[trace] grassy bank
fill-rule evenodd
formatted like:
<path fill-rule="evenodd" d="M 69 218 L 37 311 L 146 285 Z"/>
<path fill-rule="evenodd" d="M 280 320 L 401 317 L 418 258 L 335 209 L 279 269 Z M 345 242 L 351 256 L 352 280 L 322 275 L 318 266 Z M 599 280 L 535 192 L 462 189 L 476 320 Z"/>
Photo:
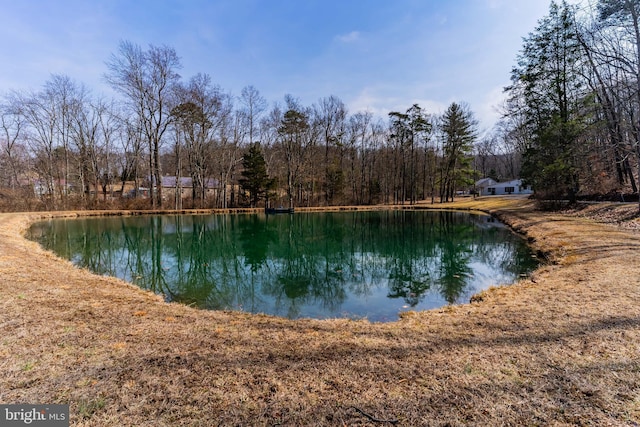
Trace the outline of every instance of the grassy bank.
<path fill-rule="evenodd" d="M 588 210 L 566 215 L 538 211 L 525 199 L 486 198 L 453 203 L 445 207 L 491 211 L 525 236 L 553 262 L 518 284 L 484 291 L 470 304 L 405 315 L 399 322 L 382 324 L 344 320 L 322 321 L 285 319 L 226 312 L 205 312 L 170 303 L 116 279 L 96 276 L 50 254 L 21 236 L 28 223 L 42 214 L 1 214 L 0 221 L 0 403 L 70 403 L 73 426 L 345 425 L 392 425 L 378 421 L 397 421 L 396 425 L 637 425 L 640 421 L 640 269 L 637 262 L 640 240 L 638 233 L 598 222 Z M 613 217 L 618 207 L 611 205 L 607 212 Z"/>

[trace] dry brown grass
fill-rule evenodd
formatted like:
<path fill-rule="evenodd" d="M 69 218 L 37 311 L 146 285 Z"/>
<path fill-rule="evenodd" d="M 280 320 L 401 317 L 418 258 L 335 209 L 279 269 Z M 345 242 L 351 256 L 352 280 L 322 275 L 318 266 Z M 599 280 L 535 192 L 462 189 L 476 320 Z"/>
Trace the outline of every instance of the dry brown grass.
<path fill-rule="evenodd" d="M 57 258 L 21 236 L 27 224 L 41 216 L 34 214 L 0 214 L 0 378 L 0 403 L 70 403 L 73 426 L 344 425 L 379 425 L 359 411 L 381 420 L 398 420 L 397 425 L 591 425 L 632 426 L 640 424 L 640 268 L 638 261 L 640 235 L 574 215 L 539 212 L 525 199 L 490 198 L 464 201 L 446 207 L 492 211 L 528 237 L 532 244 L 554 261 L 520 283 L 483 292 L 476 303 L 405 315 L 399 322 L 383 324 L 344 320 L 323 321 L 286 319 L 226 312 L 207 312 L 162 302 L 160 298 L 113 278 L 99 277 Z"/>

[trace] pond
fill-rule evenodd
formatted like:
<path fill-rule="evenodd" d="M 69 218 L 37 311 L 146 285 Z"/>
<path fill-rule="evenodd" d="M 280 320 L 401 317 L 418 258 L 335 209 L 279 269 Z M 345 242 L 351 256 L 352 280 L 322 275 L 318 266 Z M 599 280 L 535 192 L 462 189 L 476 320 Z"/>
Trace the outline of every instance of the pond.
<path fill-rule="evenodd" d="M 523 239 L 489 216 L 451 211 L 384 210 L 380 211 L 301 213 L 282 215 L 247 214 L 133 216 L 50 220 L 32 225 L 28 236 L 59 256 L 99 274 L 115 276 L 162 295 L 169 301 L 175 301 L 205 309 L 232 310 L 269 314 L 291 318 L 367 318 L 371 321 L 395 321 L 402 311 L 431 309 L 449 304 L 466 303 L 473 294 L 494 285 L 511 284 L 537 267 L 538 261 Z"/>

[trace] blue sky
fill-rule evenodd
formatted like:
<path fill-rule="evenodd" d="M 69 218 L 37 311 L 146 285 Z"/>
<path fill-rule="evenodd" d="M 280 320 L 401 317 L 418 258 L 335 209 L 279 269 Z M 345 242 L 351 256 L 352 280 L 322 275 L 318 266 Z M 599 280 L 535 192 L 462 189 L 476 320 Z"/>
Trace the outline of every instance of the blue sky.
<path fill-rule="evenodd" d="M 183 65 L 180 73 L 185 80 L 199 72 L 206 73 L 227 92 L 238 95 L 244 86 L 253 85 L 269 102 L 282 101 L 285 94 L 290 94 L 309 106 L 322 97 L 334 95 L 342 99 L 352 113 L 366 109 L 384 118 L 389 111 L 404 111 L 416 102 L 431 113 L 441 113 L 452 102 L 466 102 L 475 113 L 483 129 L 489 128 L 497 118 L 495 107 L 503 99 L 502 88 L 509 84 L 510 73 L 524 37 L 535 28 L 537 21 L 548 12 L 550 0 L 150 0 L 0 0 L 0 91 L 39 89 L 52 74 L 64 74 L 85 85 L 95 94 L 112 94 L 102 78 L 106 70 L 105 62 L 117 51 L 120 41 L 127 40 L 146 48 L 150 44 L 175 47 Z"/>

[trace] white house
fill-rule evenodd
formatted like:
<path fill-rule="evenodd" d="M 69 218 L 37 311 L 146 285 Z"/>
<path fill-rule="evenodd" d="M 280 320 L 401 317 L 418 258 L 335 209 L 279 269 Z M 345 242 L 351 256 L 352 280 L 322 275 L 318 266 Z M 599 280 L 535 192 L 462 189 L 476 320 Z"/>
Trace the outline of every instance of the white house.
<path fill-rule="evenodd" d="M 525 186 L 522 184 L 522 180 L 518 179 L 502 182 L 497 182 L 490 178 L 484 178 L 475 183 L 476 188 L 480 196 L 497 195 L 527 194 L 534 193 L 530 186 Z"/>

